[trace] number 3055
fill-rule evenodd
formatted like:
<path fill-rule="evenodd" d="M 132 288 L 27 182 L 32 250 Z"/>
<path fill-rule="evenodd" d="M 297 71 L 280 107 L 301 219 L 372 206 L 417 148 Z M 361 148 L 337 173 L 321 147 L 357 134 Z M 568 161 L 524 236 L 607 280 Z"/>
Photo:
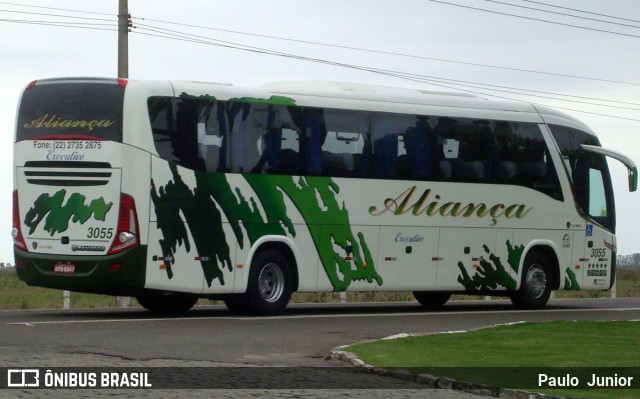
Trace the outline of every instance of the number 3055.
<path fill-rule="evenodd" d="M 109 239 L 113 237 L 113 228 L 97 228 L 90 227 L 88 230 L 87 238 L 105 239 Z"/>

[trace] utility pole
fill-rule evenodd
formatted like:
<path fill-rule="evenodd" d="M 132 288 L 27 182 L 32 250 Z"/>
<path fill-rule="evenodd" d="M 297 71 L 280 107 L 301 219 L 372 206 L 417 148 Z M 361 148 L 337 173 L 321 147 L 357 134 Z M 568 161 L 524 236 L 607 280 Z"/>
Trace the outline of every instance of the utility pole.
<path fill-rule="evenodd" d="M 131 17 L 128 10 L 128 0 L 119 0 L 118 21 L 118 78 L 129 78 L 128 57 L 128 33 L 131 26 Z M 121 308 L 126 308 L 130 306 L 130 297 L 117 296 L 116 298 L 117 306 Z"/>
<path fill-rule="evenodd" d="M 131 17 L 128 10 L 128 0 L 119 0 L 118 23 L 118 78 L 129 78 L 128 63 L 128 33 L 131 26 Z"/>

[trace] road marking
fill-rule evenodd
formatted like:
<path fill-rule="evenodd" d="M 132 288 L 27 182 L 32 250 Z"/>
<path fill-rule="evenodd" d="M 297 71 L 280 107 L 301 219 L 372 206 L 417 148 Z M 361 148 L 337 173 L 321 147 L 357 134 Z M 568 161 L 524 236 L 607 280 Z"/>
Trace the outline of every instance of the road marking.
<path fill-rule="evenodd" d="M 476 310 L 470 311 L 427 312 L 421 311 L 408 313 L 389 313 L 367 314 L 346 314 L 326 315 L 322 314 L 312 315 L 290 315 L 251 317 L 243 317 L 242 320 L 269 320 L 292 319 L 336 317 L 336 318 L 357 317 L 391 317 L 396 316 L 400 317 L 415 316 L 434 316 L 451 315 L 496 314 L 513 314 L 536 313 L 555 313 L 578 312 L 597 312 L 601 311 L 605 312 L 618 311 L 618 312 L 627 311 L 638 311 L 640 308 L 601 308 L 579 309 L 554 309 L 532 310 L 508 310 L 480 311 Z"/>
<path fill-rule="evenodd" d="M 53 325 L 68 324 L 117 323 L 129 322 L 133 323 L 142 322 L 156 322 L 161 321 L 166 322 L 181 321 L 224 320 L 247 321 L 274 320 L 287 320 L 333 318 L 374 317 L 420 317 L 443 316 L 460 315 L 501 314 L 557 313 L 580 312 L 616 312 L 639 311 L 640 307 L 633 308 L 600 308 L 578 309 L 559 309 L 525 310 L 465 311 L 433 312 L 423 312 L 380 313 L 366 314 L 368 313 L 322 314 L 289 315 L 271 316 L 254 316 L 250 317 L 218 316 L 214 316 L 200 317 L 196 316 L 173 318 L 141 318 L 74 320 L 38 321 L 24 321 L 7 323 L 7 325 L 20 326 Z"/>

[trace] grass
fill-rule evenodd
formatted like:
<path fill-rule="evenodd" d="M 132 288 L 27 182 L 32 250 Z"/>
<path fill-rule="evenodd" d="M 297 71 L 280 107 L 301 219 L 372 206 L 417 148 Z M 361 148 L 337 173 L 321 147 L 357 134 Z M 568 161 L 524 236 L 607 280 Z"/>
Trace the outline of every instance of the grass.
<path fill-rule="evenodd" d="M 526 388 L 530 390 L 558 395 L 601 399 L 616 398 L 637 398 L 640 394 L 638 389 L 564 389 L 544 390 L 536 389 L 538 372 L 561 376 L 588 371 L 588 376 L 580 377 L 582 388 L 591 378 L 591 371 L 579 368 L 608 368 L 603 376 L 619 372 L 622 376 L 625 367 L 634 367 L 634 386 L 638 386 L 640 375 L 640 362 L 638 358 L 640 343 L 640 322 L 626 321 L 605 322 L 601 321 L 555 321 L 553 322 L 527 323 L 500 326 L 453 334 L 438 334 L 379 341 L 354 345 L 344 349 L 355 354 L 368 364 L 381 367 L 409 369 L 414 372 L 441 375 L 444 367 L 448 377 L 465 381 L 478 382 L 497 387 Z M 599 377 L 605 371 L 599 370 Z"/>
<path fill-rule="evenodd" d="M 63 308 L 63 296 L 62 291 L 58 290 L 34 287 L 29 286 L 17 279 L 14 268 L 0 269 L 0 310 L 59 309 Z M 618 268 L 617 275 L 617 297 L 640 297 L 640 267 L 632 267 L 630 268 Z M 347 302 L 366 302 L 413 301 L 413 296 L 411 292 L 348 292 L 347 297 Z M 71 293 L 71 308 L 105 308 L 117 306 L 116 297 L 77 293 Z M 292 303 L 336 303 L 341 301 L 340 294 L 333 292 L 323 292 L 319 293 L 294 293 Z M 556 298 L 584 298 L 611 297 L 610 292 L 596 291 L 556 291 Z M 457 296 L 452 299 L 479 299 L 477 296 Z M 198 304 L 205 305 L 216 303 L 221 303 L 202 299 Z M 131 306 L 138 306 L 134 299 Z"/>
<path fill-rule="evenodd" d="M 26 284 L 18 280 L 15 274 L 15 270 L 9 269 L 0 270 L 0 310 L 18 310 L 41 309 L 61 309 L 63 306 L 63 292 L 59 290 L 27 286 Z M 73 308 L 93 308 L 116 307 L 116 298 L 108 296 L 77 293 L 72 293 L 72 298 L 71 302 Z"/>

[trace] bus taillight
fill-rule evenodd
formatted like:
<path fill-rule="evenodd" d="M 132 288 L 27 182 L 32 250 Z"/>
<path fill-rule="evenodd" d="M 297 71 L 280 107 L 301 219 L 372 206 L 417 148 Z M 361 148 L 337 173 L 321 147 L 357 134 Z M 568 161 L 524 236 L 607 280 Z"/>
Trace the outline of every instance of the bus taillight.
<path fill-rule="evenodd" d="M 13 190 L 13 221 L 12 236 L 14 241 L 14 245 L 18 248 L 24 250 L 28 250 L 22 234 L 20 224 L 19 208 L 18 199 L 18 194 L 17 190 Z"/>
<path fill-rule="evenodd" d="M 117 230 L 114 241 L 109 251 L 109 254 L 118 253 L 135 246 L 139 244 L 139 240 L 138 236 L 139 232 L 137 214 L 134 199 L 129 195 L 125 194 L 121 194 L 120 207 Z"/>

